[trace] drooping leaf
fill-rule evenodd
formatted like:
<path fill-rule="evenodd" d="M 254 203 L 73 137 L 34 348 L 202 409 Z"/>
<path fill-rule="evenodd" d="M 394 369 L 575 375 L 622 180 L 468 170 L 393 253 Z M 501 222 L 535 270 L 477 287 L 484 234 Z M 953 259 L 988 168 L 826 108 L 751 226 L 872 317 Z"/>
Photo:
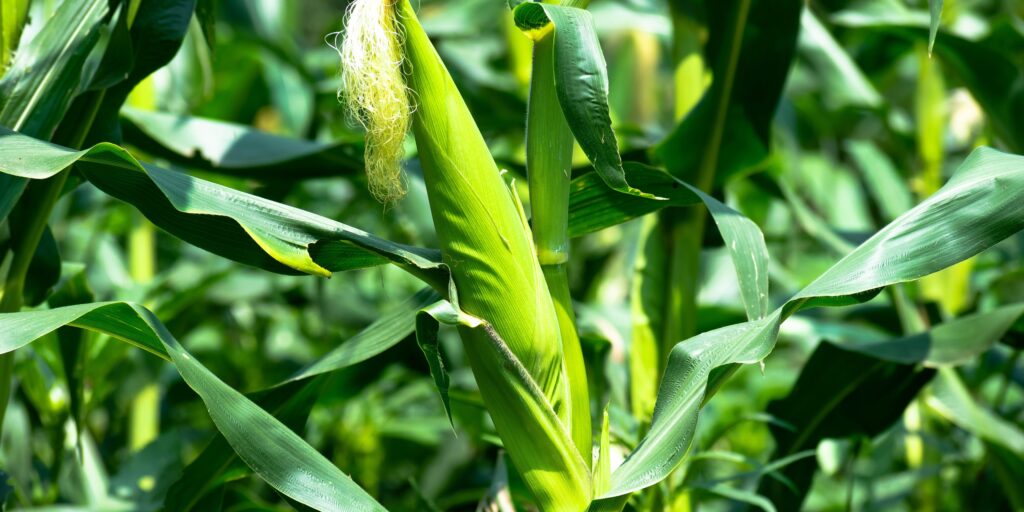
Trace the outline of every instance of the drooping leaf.
<path fill-rule="evenodd" d="M 666 207 L 695 205 L 700 203 L 700 198 L 689 189 L 662 170 L 628 161 L 624 166 L 633 184 L 640 189 L 665 199 L 661 200 L 639 196 L 622 194 L 608 187 L 596 172 L 587 173 L 572 180 L 570 188 L 568 233 L 570 237 L 576 237 L 620 224 L 629 220 Z"/>
<path fill-rule="evenodd" d="M 335 271 L 374 266 L 390 261 L 445 289 L 448 277 L 435 252 L 396 244 L 351 227 L 314 214 L 183 174 L 141 164 L 122 148 L 108 143 L 101 143 L 87 150 L 75 151 L 4 130 L 0 135 L 0 172 L 26 178 L 39 179 L 48 177 L 75 163 L 86 178 L 103 191 L 136 207 L 155 224 L 183 240 L 230 259 L 280 273 L 304 273 L 326 276 Z"/>
<path fill-rule="evenodd" d="M 981 148 L 972 154 L 943 188 L 916 207 L 902 215 L 830 268 L 786 303 L 765 318 L 710 331 L 677 344 L 671 352 L 655 411 L 651 429 L 623 464 L 612 474 L 613 488 L 604 497 L 619 496 L 654 484 L 664 478 L 682 460 L 691 441 L 709 375 L 713 369 L 727 364 L 759 362 L 772 351 L 781 322 L 798 310 L 807 307 L 849 305 L 869 298 L 886 286 L 916 279 L 935 272 L 976 254 L 1024 228 L 1024 205 L 1015 199 L 1024 188 L 1024 157 L 1005 154 L 988 148 Z"/>
<path fill-rule="evenodd" d="M 449 396 L 449 377 L 442 358 L 439 345 L 438 332 L 441 323 L 454 326 L 459 324 L 459 313 L 448 301 L 440 301 L 426 307 L 417 314 L 416 323 L 416 335 L 417 343 L 426 358 L 431 376 L 437 389 L 450 423 L 454 427 Z"/>

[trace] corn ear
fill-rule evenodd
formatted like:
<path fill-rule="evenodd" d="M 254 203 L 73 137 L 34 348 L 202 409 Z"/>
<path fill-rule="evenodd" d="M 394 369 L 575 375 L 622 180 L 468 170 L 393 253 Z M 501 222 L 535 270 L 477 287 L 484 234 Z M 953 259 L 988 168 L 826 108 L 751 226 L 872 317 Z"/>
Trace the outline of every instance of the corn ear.
<path fill-rule="evenodd" d="M 450 268 L 460 308 L 469 314 L 484 319 L 493 330 L 463 326 L 459 328 L 470 364 L 496 428 L 514 464 L 543 510 L 585 510 L 591 499 L 591 486 L 588 468 L 566 429 L 571 402 L 562 358 L 560 330 L 553 303 L 536 257 L 529 231 L 465 103 L 407 0 L 358 0 L 384 3 L 386 9 L 393 7 L 404 48 L 405 79 L 414 103 L 412 125 L 443 260 Z M 521 374 L 524 379 L 511 379 L 511 374 Z"/>

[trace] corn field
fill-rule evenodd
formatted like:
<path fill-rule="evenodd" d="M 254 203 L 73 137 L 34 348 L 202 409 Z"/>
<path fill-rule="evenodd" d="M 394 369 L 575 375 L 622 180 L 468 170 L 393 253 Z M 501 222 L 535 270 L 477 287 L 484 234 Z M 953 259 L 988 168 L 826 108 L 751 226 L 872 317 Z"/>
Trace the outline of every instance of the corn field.
<path fill-rule="evenodd" d="M 869 511 L 1024 510 L 1024 2 L 1011 0 L 0 0 L 0 511 L 671 511 Z"/>

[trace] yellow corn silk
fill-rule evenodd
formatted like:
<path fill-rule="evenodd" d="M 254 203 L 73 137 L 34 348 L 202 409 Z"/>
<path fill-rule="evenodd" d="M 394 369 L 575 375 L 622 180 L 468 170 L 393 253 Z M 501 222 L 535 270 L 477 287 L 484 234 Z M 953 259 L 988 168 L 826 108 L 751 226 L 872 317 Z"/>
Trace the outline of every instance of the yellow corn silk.
<path fill-rule="evenodd" d="M 522 211 L 502 177 L 463 99 L 407 1 L 361 0 L 385 5 L 385 19 L 378 20 L 382 27 L 389 27 L 388 13 L 397 21 L 396 39 L 404 42 L 405 79 L 413 102 L 412 123 L 432 213 L 444 261 L 450 267 L 461 310 L 487 321 L 494 330 L 460 327 L 468 359 L 491 417 L 515 466 L 543 510 L 585 510 L 591 500 L 590 478 L 586 463 L 569 436 L 570 396 L 564 372 L 559 326 L 554 306 L 537 259 Z M 343 48 L 343 58 L 353 58 L 349 51 L 363 53 L 354 57 L 373 59 L 373 48 Z"/>

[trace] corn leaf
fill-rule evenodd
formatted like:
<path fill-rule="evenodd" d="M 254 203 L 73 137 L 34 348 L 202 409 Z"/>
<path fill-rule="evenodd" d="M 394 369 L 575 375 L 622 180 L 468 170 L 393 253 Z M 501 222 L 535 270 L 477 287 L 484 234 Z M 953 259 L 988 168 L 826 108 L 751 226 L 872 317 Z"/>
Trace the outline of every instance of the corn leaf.
<path fill-rule="evenodd" d="M 925 332 L 887 341 L 875 341 L 868 343 L 853 343 L 848 340 L 840 340 L 844 349 L 862 353 L 882 360 L 904 364 L 920 364 L 926 367 L 938 367 L 965 364 L 993 346 L 1024 314 L 1024 304 L 1012 304 L 989 311 L 959 317 L 937 325 Z"/>
<path fill-rule="evenodd" d="M 926 402 L 929 407 L 937 412 L 948 421 L 990 443 L 998 445 L 1010 451 L 1020 458 L 1024 459 L 1024 431 L 1018 425 L 999 416 L 978 404 L 953 368 L 941 369 L 932 389 L 932 395 L 927 398 Z"/>
<path fill-rule="evenodd" d="M 185 116 L 126 108 L 120 110 L 125 142 L 148 153 L 189 167 L 260 179 L 295 179 L 299 177 L 319 177 L 362 174 L 361 154 L 354 144 L 330 144 L 279 136 L 259 131 L 246 126 L 199 117 Z"/>
<path fill-rule="evenodd" d="M 940 324 L 925 332 L 892 340 L 861 343 L 843 339 L 841 344 L 823 343 L 814 351 L 787 397 L 770 403 L 767 412 L 797 428 L 773 426 L 771 430 L 777 444 L 773 459 L 781 459 L 803 450 L 813 450 L 822 439 L 862 436 L 874 437 L 885 430 L 900 417 L 907 405 L 932 378 L 935 372 L 921 367 L 940 367 L 968 362 L 995 344 L 1024 313 L 1024 304 L 1014 304 L 991 311 L 962 317 Z M 784 485 L 777 481 L 762 480 L 760 491 L 782 509 L 797 509 L 805 497 L 817 466 L 813 458 L 786 467 L 781 473 L 791 485 Z"/>
<path fill-rule="evenodd" d="M 21 47 L 0 79 L 0 125 L 43 138 L 49 138 L 64 115 L 79 84 L 83 64 L 98 37 L 101 21 L 109 9 L 107 0 L 88 0 L 60 9 L 31 41 Z M 4 219 L 11 211 L 27 184 L 26 179 L 0 174 L 0 220 Z M 10 9 L 7 1 L 2 9 Z"/>
<path fill-rule="evenodd" d="M 844 107 L 865 108 L 876 108 L 881 106 L 883 101 L 881 96 L 854 61 L 832 36 L 824 25 L 811 10 L 805 9 L 801 17 L 798 45 L 799 52 L 811 65 L 822 79 L 823 83 L 820 91 L 829 107 L 836 109 Z"/>
<path fill-rule="evenodd" d="M 936 39 L 933 47 L 934 55 L 942 61 L 944 67 L 962 81 L 985 112 L 997 135 L 1015 152 L 1024 152 L 1024 71 L 1018 65 L 1013 55 L 1007 52 L 1008 43 L 997 39 L 973 41 L 955 35 L 943 33 L 942 37 Z M 887 2 L 869 2 L 840 12 L 833 16 L 833 21 L 843 26 L 882 31 L 913 41 L 924 41 L 930 31 L 927 15 L 906 9 L 897 4 L 895 9 Z M 1008 36 L 1014 38 L 1010 47 L 1022 44 L 1024 36 L 1015 31 L 1007 31 Z"/>
<path fill-rule="evenodd" d="M 404 44 L 406 84 L 417 97 L 412 125 L 434 222 L 444 260 L 450 264 L 453 288 L 458 290 L 458 308 L 487 322 L 486 326 L 459 325 L 465 353 L 493 422 L 516 468 L 541 508 L 553 510 L 584 510 L 592 497 L 588 466 L 568 433 L 574 395 L 567 386 L 557 314 L 538 261 L 523 211 L 505 183 L 478 128 L 450 74 L 419 22 L 410 2 L 403 0 L 397 4 L 397 18 L 405 32 Z"/>
<path fill-rule="evenodd" d="M 589 172 L 572 180 L 570 188 L 568 233 L 570 237 L 576 237 L 620 224 L 637 217 L 671 206 L 688 206 L 700 203 L 700 198 L 688 188 L 683 186 L 663 170 L 633 162 L 626 162 L 624 166 L 633 184 L 638 188 L 664 199 L 661 200 L 637 195 L 625 195 L 609 187 L 597 172 Z"/>
<path fill-rule="evenodd" d="M 460 312 L 439 316 L 447 321 L 456 320 L 465 344 L 474 344 L 479 350 L 465 352 L 472 365 L 478 386 L 486 396 L 501 396 L 501 405 L 488 409 L 504 445 L 511 455 L 518 471 L 529 485 L 539 503 L 546 508 L 552 506 L 559 510 L 584 510 L 591 496 L 591 475 L 587 465 L 576 448 L 568 431 L 538 384 L 493 327 L 484 321 Z M 538 491 L 545 491 L 547 495 L 536 495 Z M 500 390 L 501 395 L 494 395 L 495 390 Z M 509 428 L 513 424 L 519 428 Z"/>
<path fill-rule="evenodd" d="M 385 510 L 378 503 L 336 467 L 295 433 L 243 395 L 221 381 L 186 351 L 150 311 L 141 306 L 124 302 L 101 302 L 36 311 L 0 314 L 0 353 L 6 353 L 26 345 L 62 326 L 69 325 L 107 334 L 143 349 L 173 363 L 184 380 L 203 400 L 214 422 L 242 460 L 270 485 L 292 499 L 319 510 Z"/>
<path fill-rule="evenodd" d="M 677 344 L 672 350 L 661 386 L 651 429 L 629 457 L 612 475 L 612 488 L 605 497 L 619 496 L 657 483 L 681 462 L 691 442 L 708 378 L 714 368 L 728 364 L 760 362 L 772 351 L 782 321 L 801 308 L 849 305 L 869 298 L 886 286 L 916 279 L 940 270 L 974 255 L 1024 228 L 1024 206 L 1016 198 L 1024 188 L 1024 158 L 982 147 L 972 153 L 946 185 L 935 194 L 891 223 L 834 265 L 782 306 L 764 318 L 709 331 Z"/>
<path fill-rule="evenodd" d="M 611 123 L 608 101 L 608 82 L 607 67 L 590 13 L 582 8 L 527 2 L 514 6 L 515 23 L 530 36 L 536 38 L 544 37 L 550 29 L 554 38 L 554 80 L 559 103 L 573 135 L 594 166 L 596 172 L 611 189 L 629 194 L 653 197 L 628 184 Z"/>
<path fill-rule="evenodd" d="M 155 224 L 185 241 L 230 259 L 280 273 L 302 273 L 329 276 L 331 272 L 378 265 L 390 261 L 411 271 L 429 282 L 447 284 L 447 275 L 435 252 L 396 244 L 351 227 L 314 214 L 183 174 L 141 164 L 122 148 L 108 143 L 101 143 L 87 150 L 75 151 L 2 129 L 0 138 L 0 172 L 24 178 L 39 179 L 51 176 L 73 164 L 94 184 L 103 191 L 136 207 Z"/>
<path fill-rule="evenodd" d="M 943 6 L 943 0 L 929 0 L 929 8 L 930 18 L 928 50 L 929 55 L 932 53 L 941 21 Z"/>
<path fill-rule="evenodd" d="M 454 420 L 452 416 L 449 395 L 449 385 L 450 381 L 439 348 L 438 332 L 441 323 L 448 325 L 457 326 L 463 321 L 459 312 L 447 301 L 441 300 L 421 310 L 416 316 L 416 336 L 417 342 L 427 361 L 430 373 L 439 394 L 447 416 L 454 429 Z"/>
<path fill-rule="evenodd" d="M 901 214 L 912 208 L 914 201 L 913 197 L 903 178 L 899 173 L 892 161 L 877 146 L 870 142 L 862 140 L 854 140 L 847 143 L 844 147 L 864 176 L 864 181 L 885 221 L 892 221 Z"/>
<path fill-rule="evenodd" d="M 250 397 L 254 402 L 290 427 L 301 427 L 296 420 L 304 420 L 321 384 L 319 379 L 331 373 L 363 362 L 395 346 L 416 331 L 417 312 L 439 301 L 440 296 L 430 289 L 424 289 L 386 313 L 354 336 L 287 379 Z M 169 490 L 165 504 L 167 510 L 177 511 L 192 510 L 203 496 L 224 482 L 224 474 L 236 474 L 246 468 L 237 462 L 236 454 L 224 437 L 219 434 L 186 469 Z M 308 396 L 313 391 L 314 397 Z"/>
<path fill-rule="evenodd" d="M 705 60 L 711 67 L 714 78 L 709 90 L 695 107 L 654 150 L 671 174 L 692 183 L 701 183 L 696 179 L 701 172 L 712 172 L 715 184 L 722 184 L 730 178 L 767 158 L 772 119 L 795 51 L 803 3 L 798 0 L 740 0 L 735 2 L 707 1 L 710 38 L 706 46 Z M 709 160 L 715 168 L 704 171 L 699 170 Z M 710 161 L 708 153 L 715 153 Z"/>

